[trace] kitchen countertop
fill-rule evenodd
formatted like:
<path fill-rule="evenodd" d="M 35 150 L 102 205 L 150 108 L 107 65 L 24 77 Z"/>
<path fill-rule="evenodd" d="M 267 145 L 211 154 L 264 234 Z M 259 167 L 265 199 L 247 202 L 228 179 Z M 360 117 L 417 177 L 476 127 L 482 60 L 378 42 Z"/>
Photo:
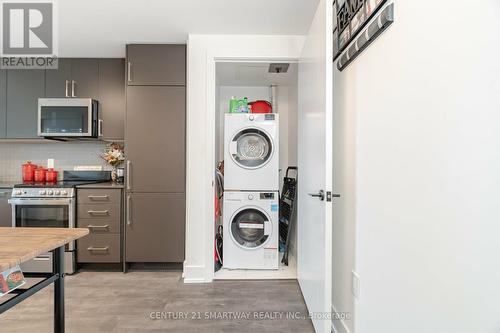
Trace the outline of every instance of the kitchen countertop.
<path fill-rule="evenodd" d="M 41 254 L 52 250 L 84 236 L 88 234 L 89 230 L 85 228 L 22 228 L 0 227 L 0 272 L 16 266 L 33 258 Z"/>
<path fill-rule="evenodd" d="M 85 185 L 81 185 L 77 186 L 77 188 L 81 188 L 100 189 L 108 189 L 112 188 L 117 189 L 122 189 L 124 188 L 124 184 L 120 183 L 109 182 L 105 182 L 103 183 L 89 184 Z"/>
<path fill-rule="evenodd" d="M 108 182 L 103 182 L 105 183 L 90 184 L 77 186 L 77 188 L 111 188 L 122 189 L 124 188 L 124 184 L 120 183 Z M 22 183 L 21 181 L 0 181 L 0 188 L 13 188 L 15 184 L 16 185 Z"/>

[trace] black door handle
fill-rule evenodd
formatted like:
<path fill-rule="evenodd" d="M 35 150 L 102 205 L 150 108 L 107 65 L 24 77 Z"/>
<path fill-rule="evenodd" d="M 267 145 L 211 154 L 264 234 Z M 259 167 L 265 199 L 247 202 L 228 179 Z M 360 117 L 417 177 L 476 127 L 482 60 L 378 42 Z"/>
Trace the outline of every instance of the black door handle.
<path fill-rule="evenodd" d="M 322 190 L 321 190 L 317 193 L 310 193 L 308 194 L 312 197 L 316 197 L 320 199 L 320 201 L 324 201 L 325 197 L 324 191 Z"/>

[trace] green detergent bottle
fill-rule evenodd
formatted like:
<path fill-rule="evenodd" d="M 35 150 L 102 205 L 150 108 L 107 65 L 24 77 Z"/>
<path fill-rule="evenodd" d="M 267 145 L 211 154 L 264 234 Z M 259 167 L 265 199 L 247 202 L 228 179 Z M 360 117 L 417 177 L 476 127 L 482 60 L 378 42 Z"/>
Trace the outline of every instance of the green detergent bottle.
<path fill-rule="evenodd" d="M 248 105 L 248 101 L 247 97 L 246 97 L 242 99 L 237 99 L 233 96 L 230 100 L 229 114 L 230 113 L 248 113 L 249 111 Z"/>

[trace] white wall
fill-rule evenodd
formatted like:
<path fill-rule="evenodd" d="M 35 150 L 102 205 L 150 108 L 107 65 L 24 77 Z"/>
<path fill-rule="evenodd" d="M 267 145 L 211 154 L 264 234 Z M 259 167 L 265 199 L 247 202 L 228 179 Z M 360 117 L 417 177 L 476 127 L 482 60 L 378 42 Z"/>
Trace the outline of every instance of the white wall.
<path fill-rule="evenodd" d="M 335 71 L 335 111 L 346 119 L 354 116 L 355 125 L 349 127 L 344 140 L 355 144 L 355 156 L 343 152 L 354 167 L 355 180 L 348 182 L 349 195 L 355 195 L 355 210 L 344 217 L 356 223 L 356 269 L 360 276 L 360 297 L 355 303 L 355 329 L 356 333 L 471 332 L 494 333 L 500 332 L 500 272 L 499 257 L 500 213 L 498 201 L 500 197 L 500 99 L 500 34 L 500 2 L 496 0 L 464 1 L 428 1 L 395 1 L 395 23 L 372 45 L 342 73 Z"/>
<path fill-rule="evenodd" d="M 187 221 L 186 230 L 186 259 L 184 265 L 184 282 L 203 282 L 212 281 L 213 275 L 213 190 L 212 184 L 215 161 L 215 105 L 216 99 L 215 60 L 258 60 L 269 61 L 276 60 L 293 61 L 299 58 L 304 38 L 300 36 L 233 35 L 190 35 L 188 43 L 187 144 L 187 176 L 186 195 L 187 199 L 186 216 Z"/>

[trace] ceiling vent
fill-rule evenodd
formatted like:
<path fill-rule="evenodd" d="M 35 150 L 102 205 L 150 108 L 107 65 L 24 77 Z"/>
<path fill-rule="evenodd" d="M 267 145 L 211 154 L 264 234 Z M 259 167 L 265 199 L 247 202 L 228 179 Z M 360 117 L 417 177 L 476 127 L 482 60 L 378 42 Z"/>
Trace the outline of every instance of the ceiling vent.
<path fill-rule="evenodd" d="M 270 73 L 286 73 L 288 70 L 290 64 L 288 63 L 271 63 L 268 71 Z"/>

